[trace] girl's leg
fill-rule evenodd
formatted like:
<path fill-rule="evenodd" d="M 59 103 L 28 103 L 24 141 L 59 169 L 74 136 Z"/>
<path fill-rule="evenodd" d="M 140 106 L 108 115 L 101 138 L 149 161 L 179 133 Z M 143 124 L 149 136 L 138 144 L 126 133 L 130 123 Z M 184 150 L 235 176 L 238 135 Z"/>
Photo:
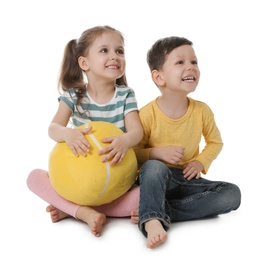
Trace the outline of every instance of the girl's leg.
<path fill-rule="evenodd" d="M 115 200 L 108 204 L 103 205 L 94 207 L 93 208 L 99 211 L 104 213 L 106 216 L 113 217 L 127 217 L 131 216 L 131 218 L 135 218 L 134 214 L 137 214 L 139 205 L 140 191 L 139 186 L 137 185 L 133 185 L 132 188 L 123 195 Z M 135 220 L 132 219 L 132 222 L 136 224 Z"/>
<path fill-rule="evenodd" d="M 50 212 L 52 221 L 56 222 L 70 215 L 87 223 L 95 236 L 100 236 L 103 226 L 106 221 L 105 213 L 110 216 L 121 217 L 130 216 L 131 212 L 137 208 L 138 208 L 139 199 L 139 191 L 138 187 L 135 187 L 118 199 L 106 205 L 92 208 L 87 206 L 80 206 L 69 201 L 60 196 L 53 188 L 50 181 L 48 173 L 46 171 L 39 169 L 31 171 L 28 177 L 27 182 L 29 189 L 44 200 L 51 204 L 46 209 Z"/>
<path fill-rule="evenodd" d="M 58 194 L 54 189 L 51 184 L 49 177 L 48 172 L 41 169 L 36 169 L 31 171 L 29 175 L 27 180 L 27 184 L 30 190 L 45 201 L 54 206 L 54 207 L 75 218 L 77 218 L 77 212 L 80 206 L 65 199 Z M 112 202 L 111 203 L 96 207 L 92 208 L 103 213 L 107 216 L 116 217 L 126 217 L 131 216 L 132 211 L 137 210 L 139 205 L 139 187 L 134 185 L 131 189 L 119 198 Z"/>
<path fill-rule="evenodd" d="M 75 218 L 76 218 L 76 213 L 80 206 L 66 200 L 57 193 L 52 186 L 49 177 L 48 172 L 45 171 L 41 169 L 36 169 L 31 171 L 27 179 L 27 184 L 29 189 L 38 196 L 48 203 L 52 205 L 56 208 L 69 215 Z M 49 207 L 48 210 L 50 210 Z"/>

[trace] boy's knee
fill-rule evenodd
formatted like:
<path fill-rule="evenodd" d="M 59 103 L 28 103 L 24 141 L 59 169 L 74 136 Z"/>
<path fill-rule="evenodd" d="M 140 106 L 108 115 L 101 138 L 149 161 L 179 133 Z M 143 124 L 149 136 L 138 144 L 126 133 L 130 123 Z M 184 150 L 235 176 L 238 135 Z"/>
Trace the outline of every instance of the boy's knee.
<path fill-rule="evenodd" d="M 163 171 L 167 169 L 167 166 L 162 162 L 158 160 L 149 160 L 147 161 L 143 164 L 141 168 L 144 170 L 152 170 L 154 172 L 159 172 Z"/>
<path fill-rule="evenodd" d="M 238 209 L 241 203 L 241 192 L 238 186 L 234 184 L 233 185 L 232 193 L 233 195 L 234 211 L 235 209 L 236 211 L 237 207 Z"/>
<path fill-rule="evenodd" d="M 238 209 L 241 203 L 241 192 L 238 186 L 234 184 L 230 183 L 225 183 L 226 189 L 227 187 L 226 192 L 224 198 L 223 205 L 226 205 L 226 208 L 230 210 L 229 211 Z"/>
<path fill-rule="evenodd" d="M 148 160 L 150 161 L 146 161 L 141 167 L 140 174 L 140 182 L 143 178 L 147 179 L 151 179 L 151 181 L 156 181 L 162 178 L 166 178 L 166 175 L 168 175 L 168 168 L 165 164 L 160 161 L 156 160 Z"/>

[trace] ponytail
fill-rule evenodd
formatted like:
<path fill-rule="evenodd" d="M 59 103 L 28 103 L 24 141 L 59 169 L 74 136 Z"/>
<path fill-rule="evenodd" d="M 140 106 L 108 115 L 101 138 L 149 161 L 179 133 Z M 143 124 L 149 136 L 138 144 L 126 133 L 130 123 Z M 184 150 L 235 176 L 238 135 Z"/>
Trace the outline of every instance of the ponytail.
<path fill-rule="evenodd" d="M 81 93 L 84 88 L 85 90 L 85 85 L 83 72 L 78 63 L 77 45 L 77 41 L 75 39 L 68 42 L 65 48 L 64 53 L 59 79 L 58 86 L 59 91 L 66 91 L 72 88 L 79 91 Z"/>

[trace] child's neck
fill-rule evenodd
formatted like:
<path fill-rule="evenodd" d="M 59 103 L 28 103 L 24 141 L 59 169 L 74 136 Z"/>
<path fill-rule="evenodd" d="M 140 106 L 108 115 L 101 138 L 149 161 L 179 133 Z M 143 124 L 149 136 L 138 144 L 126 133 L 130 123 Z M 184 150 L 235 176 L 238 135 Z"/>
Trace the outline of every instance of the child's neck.
<path fill-rule="evenodd" d="M 115 92 L 115 86 L 112 84 L 107 85 L 103 84 L 102 85 L 98 84 L 94 84 L 90 85 L 88 84 L 87 90 L 92 99 L 99 104 L 104 104 L 108 102 L 112 99 Z"/>
<path fill-rule="evenodd" d="M 178 119 L 182 117 L 186 114 L 188 107 L 189 101 L 187 96 L 182 97 L 180 96 L 175 97 L 173 96 L 165 96 L 163 95 L 157 98 L 157 103 L 160 109 L 164 114 L 172 119 Z"/>

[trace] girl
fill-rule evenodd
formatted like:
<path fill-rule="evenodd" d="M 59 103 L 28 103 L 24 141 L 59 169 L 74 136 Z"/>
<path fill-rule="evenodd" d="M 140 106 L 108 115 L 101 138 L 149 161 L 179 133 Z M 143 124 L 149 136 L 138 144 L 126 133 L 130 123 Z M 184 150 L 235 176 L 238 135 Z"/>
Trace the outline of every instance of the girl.
<path fill-rule="evenodd" d="M 83 32 L 79 39 L 69 41 L 65 49 L 59 80 L 58 88 L 61 94 L 59 98 L 59 107 L 49 126 L 48 132 L 50 137 L 57 142 L 66 142 L 75 156 L 85 156 L 89 149 L 89 144 L 84 135 L 90 132 L 91 127 L 79 130 L 67 127 L 71 118 L 74 127 L 84 124 L 90 121 L 106 121 L 114 124 L 124 131 L 123 136 L 116 136 L 103 140 L 110 144 L 99 152 L 104 156 L 104 162 L 111 159 L 111 165 L 120 163 L 128 149 L 141 142 L 143 131 L 138 114 L 138 110 L 134 92 L 127 84 L 125 73 L 124 38 L 120 32 L 108 26 L 97 26 Z M 115 201 L 110 206 L 93 208 L 86 206 L 76 205 L 62 198 L 56 193 L 51 185 L 47 172 L 36 168 L 28 175 L 27 184 L 30 190 L 51 204 L 46 210 L 51 213 L 52 222 L 55 222 L 70 215 L 87 223 L 95 236 L 99 236 L 106 221 L 106 215 L 119 216 L 126 212 L 121 212 L 114 206 L 122 208 L 126 206 L 125 211 L 132 210 L 138 207 L 139 191 L 136 187 Z M 135 208 L 128 209 L 128 204 Z"/>

